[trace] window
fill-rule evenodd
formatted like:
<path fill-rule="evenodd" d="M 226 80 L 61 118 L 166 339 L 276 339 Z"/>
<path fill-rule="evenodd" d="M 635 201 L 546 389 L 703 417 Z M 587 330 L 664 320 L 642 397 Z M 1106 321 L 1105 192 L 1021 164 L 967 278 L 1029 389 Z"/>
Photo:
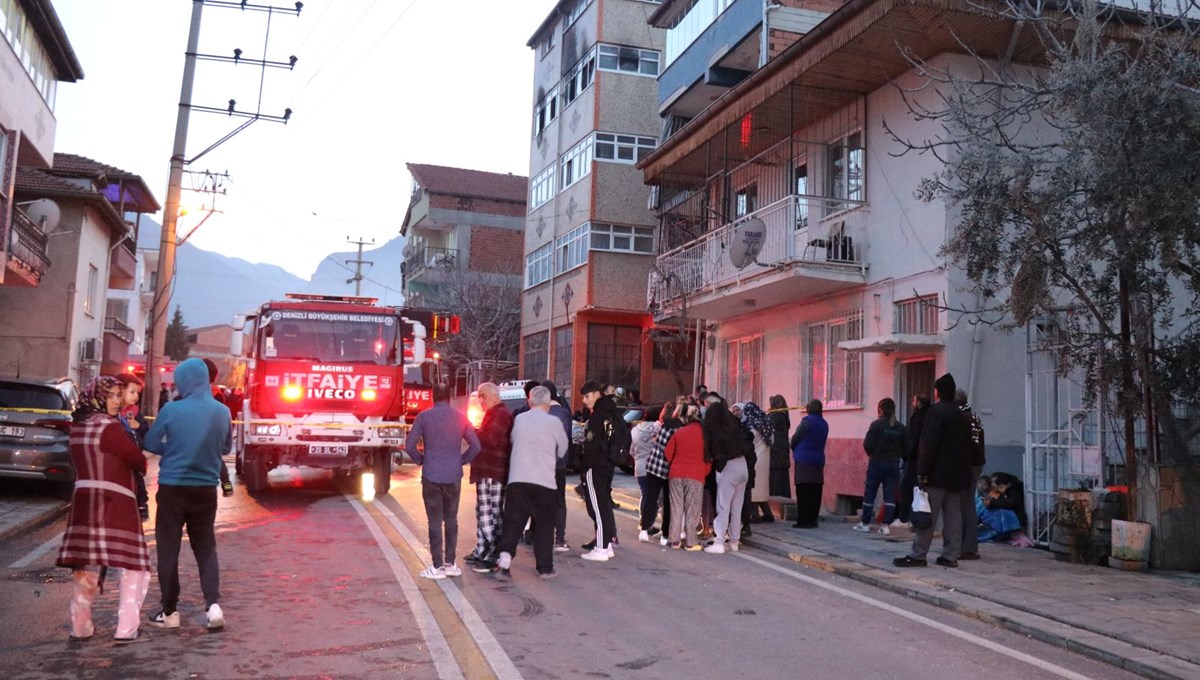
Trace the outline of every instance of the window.
<path fill-rule="evenodd" d="M 530 181 L 530 196 L 529 209 L 531 211 L 540 207 L 550 200 L 555 195 L 555 175 L 557 164 L 552 164 L 545 169 Z"/>
<path fill-rule="evenodd" d="M 859 202 L 864 200 L 864 154 L 862 131 L 856 131 L 830 144 L 828 148 L 828 160 L 827 175 L 829 183 L 828 197 Z M 835 204 L 834 209 L 839 210 L 851 207 L 847 204 Z"/>
<path fill-rule="evenodd" d="M 653 250 L 654 227 L 647 227 L 604 224 L 591 224 L 591 249 L 596 250 L 652 254 Z"/>
<path fill-rule="evenodd" d="M 599 68 L 606 71 L 623 72 L 651 76 L 657 76 L 659 72 L 659 65 L 660 57 L 658 51 L 612 45 L 599 45 Z"/>
<path fill-rule="evenodd" d="M 554 330 L 553 382 L 555 382 L 560 394 L 567 395 L 574 394 L 571 388 L 572 380 L 573 354 L 573 326 L 564 326 Z"/>
<path fill-rule="evenodd" d="M 762 334 L 727 340 L 726 351 L 724 397 L 732 403 L 752 401 L 762 406 L 762 372 L 763 338 Z"/>
<path fill-rule="evenodd" d="M 821 399 L 825 406 L 862 406 L 862 385 L 861 354 L 838 348 L 840 342 L 862 338 L 862 316 L 860 311 L 845 316 L 808 325 L 804 335 L 807 358 L 808 391 L 809 398 Z"/>
<path fill-rule="evenodd" d="M 588 326 L 587 378 L 604 384 L 609 383 L 619 386 L 636 388 L 640 383 L 641 357 L 641 329 L 638 327 L 592 324 Z"/>
<path fill-rule="evenodd" d="M 937 334 L 939 330 L 939 311 L 938 296 L 936 295 L 923 296 L 895 302 L 893 313 L 893 329 L 896 334 L 910 334 L 933 335 Z"/>
<path fill-rule="evenodd" d="M 795 169 L 795 194 L 802 197 L 809 196 L 809 191 L 808 170 L 806 162 L 802 161 L 796 164 Z M 808 223 L 809 209 L 809 205 L 807 199 L 801 198 L 798 203 L 796 216 L 797 220 L 797 228 L 802 229 L 807 227 Z"/>
<path fill-rule="evenodd" d="M 84 306 L 84 312 L 89 316 L 94 316 L 96 308 L 96 300 L 98 280 L 98 269 L 93 265 L 89 265 L 86 287 L 86 294 L 83 302 Z"/>
<path fill-rule="evenodd" d="M 49 54 L 37 36 L 33 26 L 20 3 L 13 0 L 0 0 L 0 34 L 11 46 L 15 56 L 50 109 L 54 109 L 55 104 L 57 81 Z"/>
<path fill-rule="evenodd" d="M 751 183 L 735 193 L 735 216 L 740 218 L 749 214 L 757 210 L 757 187 L 756 183 Z"/>
<path fill-rule="evenodd" d="M 557 84 L 535 105 L 534 114 L 534 132 L 535 136 L 541 134 L 550 123 L 557 118 L 559 103 L 559 90 Z"/>
<path fill-rule="evenodd" d="M 555 247 L 557 254 L 557 267 L 556 272 L 560 274 L 585 263 L 587 258 L 589 225 L 585 223 L 565 235 L 558 238 Z"/>
<path fill-rule="evenodd" d="M 633 164 L 641 160 L 651 152 L 657 146 L 657 140 L 651 137 L 644 137 L 596 132 L 595 137 L 595 159 Z"/>
<path fill-rule="evenodd" d="M 562 87 L 562 108 L 564 108 L 580 96 L 593 82 L 596 62 L 595 50 L 594 49 L 578 61 L 564 79 Z"/>
<path fill-rule="evenodd" d="M 551 244 L 547 243 L 526 256 L 526 288 L 531 288 L 550 279 L 551 275 L 552 253 Z"/>
<path fill-rule="evenodd" d="M 593 136 L 589 135 L 580 142 L 566 152 L 561 161 L 562 170 L 561 174 L 562 184 L 562 189 L 569 187 L 590 173 L 592 164 L 593 142 Z"/>
<path fill-rule="evenodd" d="M 564 30 L 576 21 L 584 12 L 590 4 L 592 0 L 576 0 L 565 10 Z"/>
<path fill-rule="evenodd" d="M 540 44 L 540 56 L 543 57 L 547 56 L 552 50 L 554 46 L 554 31 L 551 30 L 547 32 L 545 39 Z"/>
<path fill-rule="evenodd" d="M 544 331 L 524 337 L 523 376 L 543 376 L 548 367 L 549 357 L 548 332 Z"/>

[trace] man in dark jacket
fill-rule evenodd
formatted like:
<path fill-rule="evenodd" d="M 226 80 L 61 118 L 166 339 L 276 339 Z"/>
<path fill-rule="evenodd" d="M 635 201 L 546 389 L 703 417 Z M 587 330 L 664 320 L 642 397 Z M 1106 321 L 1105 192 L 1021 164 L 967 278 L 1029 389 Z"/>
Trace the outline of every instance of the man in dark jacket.
<path fill-rule="evenodd" d="M 932 519 L 931 526 L 916 530 L 909 555 L 894 559 L 894 565 L 902 567 L 928 566 L 926 558 L 939 516 L 944 513 L 943 534 L 947 539 L 942 554 L 935 562 L 944 567 L 957 567 L 962 539 L 961 495 L 973 484 L 970 474 L 969 436 L 967 420 L 954 402 L 956 385 L 953 377 L 947 372 L 934 383 L 938 401 L 927 413 L 920 440 L 918 464 L 918 485 L 928 493 Z"/>
<path fill-rule="evenodd" d="M 592 509 L 596 531 L 594 546 L 587 552 L 582 554 L 582 558 L 593 561 L 607 561 L 614 556 L 612 544 L 615 533 L 615 523 L 611 495 L 614 466 L 609 457 L 608 446 L 614 426 L 624 426 L 624 422 L 614 425 L 620 417 L 614 399 L 610 396 L 602 394 L 602 387 L 597 381 L 586 381 L 580 391 L 584 406 L 590 411 L 581 458 L 587 495 L 586 501 Z"/>
<path fill-rule="evenodd" d="M 465 560 L 472 564 L 473 570 L 479 573 L 492 573 L 497 567 L 498 552 L 497 548 L 502 528 L 502 501 L 509 470 L 513 416 L 501 399 L 498 388 L 494 383 L 484 382 L 477 390 L 480 402 L 485 411 L 484 417 L 477 431 L 480 444 L 480 452 L 471 464 L 470 481 L 476 485 L 477 547 Z"/>
<path fill-rule="evenodd" d="M 984 430 L 980 418 L 969 405 L 966 391 L 959 388 L 956 392 L 955 402 L 965 418 L 968 428 L 968 441 L 967 446 L 970 456 L 972 486 L 961 495 L 961 511 L 963 519 L 963 534 L 960 559 L 969 560 L 980 560 L 978 549 L 979 519 L 975 504 L 974 482 L 979 479 L 983 468 L 986 463 Z"/>
<path fill-rule="evenodd" d="M 911 403 L 912 411 L 908 424 L 909 448 L 905 456 L 903 473 L 900 484 L 900 503 L 897 514 L 897 519 L 893 526 L 908 525 L 913 501 L 913 490 L 917 483 L 917 470 L 919 447 L 926 413 L 930 406 L 930 401 L 928 396 L 924 394 L 913 394 Z"/>

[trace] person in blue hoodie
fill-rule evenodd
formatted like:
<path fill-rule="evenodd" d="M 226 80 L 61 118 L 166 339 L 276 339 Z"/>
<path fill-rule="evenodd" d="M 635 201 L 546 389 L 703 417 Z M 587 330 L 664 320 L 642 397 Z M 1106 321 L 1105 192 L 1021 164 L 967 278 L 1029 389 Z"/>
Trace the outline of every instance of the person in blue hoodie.
<path fill-rule="evenodd" d="M 201 359 L 193 358 L 180 363 L 175 370 L 175 383 L 182 398 L 165 405 L 145 436 L 145 450 L 160 456 L 155 534 L 162 609 L 149 622 L 164 629 L 180 627 L 178 563 L 183 529 L 185 525 L 198 567 L 209 629 L 218 629 L 224 626 L 223 612 L 219 604 L 219 570 L 215 536 L 215 520 L 222 455 L 231 448 L 231 423 L 228 409 L 213 398 L 209 385 L 207 367 Z"/>

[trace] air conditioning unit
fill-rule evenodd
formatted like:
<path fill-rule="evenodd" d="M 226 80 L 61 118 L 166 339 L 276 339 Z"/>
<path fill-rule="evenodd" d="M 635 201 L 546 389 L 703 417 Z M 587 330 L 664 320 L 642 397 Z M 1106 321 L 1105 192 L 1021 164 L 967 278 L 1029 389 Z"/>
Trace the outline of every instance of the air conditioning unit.
<path fill-rule="evenodd" d="M 102 357 L 102 350 L 101 341 L 97 338 L 88 338 L 80 341 L 79 349 L 80 359 L 81 362 L 100 362 Z"/>

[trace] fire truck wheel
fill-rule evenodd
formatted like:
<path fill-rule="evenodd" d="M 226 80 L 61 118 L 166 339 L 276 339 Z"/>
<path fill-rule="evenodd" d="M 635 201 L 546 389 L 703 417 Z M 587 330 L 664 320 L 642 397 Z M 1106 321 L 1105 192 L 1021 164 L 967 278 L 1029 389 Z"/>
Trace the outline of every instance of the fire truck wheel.
<path fill-rule="evenodd" d="M 266 457 L 263 452 L 246 447 L 243 454 L 244 479 L 248 490 L 253 493 L 266 489 L 268 485 L 267 477 L 268 469 Z"/>
<path fill-rule="evenodd" d="M 373 464 L 373 468 L 375 491 L 376 495 L 384 495 L 389 492 L 391 483 L 392 461 L 391 462 L 392 454 L 388 451 L 380 451 L 375 454 Z"/>

